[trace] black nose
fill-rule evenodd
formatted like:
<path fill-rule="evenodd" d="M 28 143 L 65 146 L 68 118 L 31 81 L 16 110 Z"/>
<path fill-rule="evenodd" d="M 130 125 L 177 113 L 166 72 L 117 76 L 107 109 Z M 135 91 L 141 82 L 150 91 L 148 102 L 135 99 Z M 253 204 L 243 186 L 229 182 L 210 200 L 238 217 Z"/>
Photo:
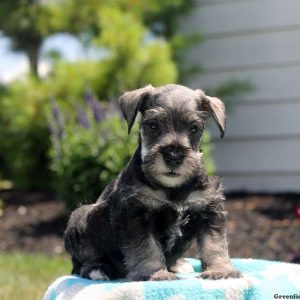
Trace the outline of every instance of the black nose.
<path fill-rule="evenodd" d="M 166 147 L 161 150 L 161 151 L 164 160 L 167 165 L 173 169 L 179 167 L 182 163 L 184 158 L 184 154 L 180 149 L 172 147 Z"/>

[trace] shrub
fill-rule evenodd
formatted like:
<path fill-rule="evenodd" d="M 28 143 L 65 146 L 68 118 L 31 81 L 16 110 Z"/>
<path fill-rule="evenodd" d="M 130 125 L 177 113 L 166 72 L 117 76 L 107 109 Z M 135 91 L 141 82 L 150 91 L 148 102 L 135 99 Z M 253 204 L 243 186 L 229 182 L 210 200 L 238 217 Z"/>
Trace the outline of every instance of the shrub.
<path fill-rule="evenodd" d="M 10 84 L 0 95 L 0 154 L 0 165 L 3 178 L 12 180 L 15 187 L 31 189 L 34 188 L 46 188 L 49 184 L 49 178 L 47 150 L 49 148 L 50 142 L 44 111 L 44 106 L 47 100 L 47 97 L 42 85 L 35 79 L 30 77 L 25 81 L 17 81 Z"/>
<path fill-rule="evenodd" d="M 67 206 L 71 209 L 75 208 L 79 203 L 87 203 L 94 202 L 106 185 L 115 177 L 128 161 L 135 148 L 137 138 L 136 134 L 128 135 L 119 113 L 116 111 L 107 116 L 104 115 L 105 111 L 96 100 L 90 99 L 89 105 L 77 106 L 77 118 L 71 117 L 62 124 L 62 114 L 55 105 L 52 107 L 53 117 L 51 122 L 52 142 L 52 146 L 50 151 L 51 163 L 51 168 L 54 173 L 56 187 L 61 197 L 67 202 Z"/>
<path fill-rule="evenodd" d="M 88 95 L 86 105 L 82 106 L 77 105 L 77 116 L 69 118 L 63 122 L 63 115 L 65 119 L 65 115 L 60 111 L 55 103 L 52 104 L 52 118 L 51 123 L 52 141 L 52 145 L 50 153 L 51 159 L 51 168 L 54 173 L 55 183 L 60 195 L 66 202 L 69 209 L 72 209 L 83 203 L 89 203 L 94 202 L 108 183 L 113 180 L 127 163 L 134 152 L 137 144 L 137 125 L 135 125 L 133 132 L 128 136 L 125 122 L 116 111 L 108 117 L 101 105 Z M 207 132 L 203 139 L 202 148 L 204 152 L 207 170 L 210 174 L 213 170 L 213 164 L 209 153 L 210 149 L 209 136 Z"/>

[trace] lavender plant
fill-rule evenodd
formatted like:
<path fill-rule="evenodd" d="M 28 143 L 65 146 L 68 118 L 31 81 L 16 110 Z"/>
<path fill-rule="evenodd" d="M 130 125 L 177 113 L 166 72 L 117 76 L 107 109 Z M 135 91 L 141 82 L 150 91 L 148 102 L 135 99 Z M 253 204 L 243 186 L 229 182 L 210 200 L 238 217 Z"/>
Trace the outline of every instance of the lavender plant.
<path fill-rule="evenodd" d="M 50 152 L 51 161 L 50 166 L 54 176 L 55 187 L 59 194 L 66 202 L 69 209 L 73 209 L 80 204 L 94 202 L 108 183 L 115 177 L 128 161 L 134 150 L 136 143 L 136 134 L 128 136 L 127 132 L 124 126 L 124 122 L 121 118 L 116 107 L 111 103 L 105 107 L 96 100 L 90 92 L 86 92 L 84 96 L 84 102 L 80 104 L 76 105 L 73 112 L 64 112 L 52 101 L 51 117 L 49 119 L 49 124 L 51 135 L 52 144 Z"/>

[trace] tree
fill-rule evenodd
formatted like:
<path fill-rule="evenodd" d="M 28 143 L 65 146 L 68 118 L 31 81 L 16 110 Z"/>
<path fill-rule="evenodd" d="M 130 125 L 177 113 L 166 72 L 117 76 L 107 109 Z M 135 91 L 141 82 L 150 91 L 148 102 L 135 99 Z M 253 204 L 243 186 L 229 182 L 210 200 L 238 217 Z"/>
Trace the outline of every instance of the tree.
<path fill-rule="evenodd" d="M 76 36 L 87 46 L 89 46 L 93 38 L 99 35 L 102 29 L 99 20 L 102 9 L 108 6 L 117 8 L 125 12 L 129 12 L 144 23 L 153 34 L 157 36 L 162 36 L 168 39 L 175 35 L 176 31 L 174 22 L 179 14 L 182 14 L 187 8 L 191 7 L 193 0 L 166 0 L 162 1 L 156 0 L 138 0 L 134 1 L 120 0 L 108 0 L 104 1 L 84 0 L 10 0 L 10 1 L 0 1 L 0 30 L 4 36 L 10 38 L 13 50 L 24 52 L 28 58 L 30 65 L 30 70 L 35 77 L 38 77 L 38 64 L 40 56 L 40 50 L 43 43 L 46 38 L 53 34 L 61 32 L 67 32 Z"/>
<path fill-rule="evenodd" d="M 38 66 L 40 51 L 43 42 L 48 36 L 61 30 L 64 28 L 62 13 L 60 6 L 57 4 L 51 3 L 45 4 L 45 1 L 40 0 L 12 0 L 8 1 L 0 1 L 0 30 L 4 36 L 10 38 L 12 45 L 12 49 L 16 51 L 21 51 L 25 53 L 29 60 L 31 73 L 38 78 Z"/>
<path fill-rule="evenodd" d="M 107 0 L 103 1 L 83 0 L 64 0 L 66 27 L 68 31 L 77 36 L 84 44 L 88 45 L 92 42 L 94 38 L 100 35 L 103 29 L 103 25 L 102 17 L 107 15 L 103 13 L 107 8 L 118 9 L 125 14 L 129 14 L 136 19 L 141 21 L 151 35 L 155 38 L 162 38 L 167 40 L 172 49 L 172 58 L 177 64 L 180 79 L 192 70 L 199 71 L 195 66 L 187 67 L 185 71 L 181 67 L 182 55 L 187 47 L 200 41 L 199 36 L 195 35 L 187 36 L 182 36 L 178 31 L 178 18 L 190 11 L 194 6 L 197 0 L 136 0 L 132 1 L 124 0 Z"/>

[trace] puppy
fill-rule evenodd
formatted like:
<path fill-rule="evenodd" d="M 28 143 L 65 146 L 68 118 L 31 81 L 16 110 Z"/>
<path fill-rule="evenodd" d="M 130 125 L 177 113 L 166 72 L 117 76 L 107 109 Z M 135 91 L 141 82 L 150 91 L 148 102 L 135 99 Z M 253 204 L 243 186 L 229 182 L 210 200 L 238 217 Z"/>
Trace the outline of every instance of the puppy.
<path fill-rule="evenodd" d="M 208 114 L 211 113 L 217 124 L 223 137 L 225 129 L 225 109 L 220 99 L 206 96 L 202 90 L 192 90 L 183 86 L 171 84 L 156 88 L 150 85 L 124 94 L 119 99 L 122 112 L 128 124 L 129 134 L 138 113 L 141 113 L 139 141 L 136 151 L 127 166 L 111 184 L 107 186 L 95 204 L 81 206 L 71 214 L 65 234 L 65 246 L 72 258 L 73 268 L 72 273 L 88 278 L 101 280 L 123 278 L 133 281 L 156 280 L 175 280 L 174 272 L 178 270 L 178 263 L 182 265 L 180 258 L 189 247 L 193 239 L 197 239 L 203 272 L 199 275 L 203 278 L 216 279 L 234 277 L 239 277 L 240 273 L 233 268 L 229 258 L 226 237 L 226 215 L 223 204 L 225 199 L 220 181 L 217 177 L 208 177 L 205 172 L 202 155 L 199 151 L 199 145 Z"/>

